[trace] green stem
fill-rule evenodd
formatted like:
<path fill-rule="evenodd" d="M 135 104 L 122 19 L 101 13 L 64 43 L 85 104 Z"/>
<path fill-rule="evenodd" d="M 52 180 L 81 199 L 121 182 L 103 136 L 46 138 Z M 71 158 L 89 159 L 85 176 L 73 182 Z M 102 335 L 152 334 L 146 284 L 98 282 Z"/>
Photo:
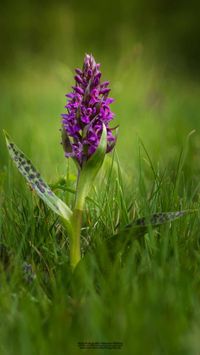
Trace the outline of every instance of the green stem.
<path fill-rule="evenodd" d="M 78 173 L 76 190 L 76 194 L 75 207 L 72 216 L 70 220 L 69 233 L 71 237 L 70 254 L 70 262 L 73 270 L 81 259 L 80 244 L 80 237 L 82 222 L 82 215 L 85 203 L 85 199 L 88 195 L 95 178 L 99 171 L 103 163 L 105 157 L 107 146 L 107 130 L 105 125 L 103 123 L 103 128 L 101 138 L 98 147 L 95 152 L 88 160 L 84 162 L 81 168 L 78 168 Z"/>
<path fill-rule="evenodd" d="M 79 187 L 80 175 L 80 170 L 78 173 L 76 191 L 75 205 L 73 213 L 71 220 L 71 227 L 70 254 L 70 262 L 72 270 L 74 270 L 81 258 L 80 243 L 80 238 L 82 223 L 82 217 L 85 200 L 84 190 L 83 192 Z"/>
<path fill-rule="evenodd" d="M 71 219 L 70 228 L 69 232 L 71 236 L 70 255 L 70 262 L 73 271 L 81 258 L 80 245 L 80 238 L 82 222 L 82 215 L 86 198 L 90 190 L 94 180 L 102 165 L 105 156 L 107 144 L 107 133 L 106 128 L 103 124 L 103 129 L 101 138 L 97 149 L 93 156 L 87 161 L 83 165 L 81 169 L 78 169 L 78 173 L 76 191 L 75 207 Z"/>
<path fill-rule="evenodd" d="M 71 232 L 70 251 L 70 262 L 72 270 L 74 270 L 76 266 L 79 262 L 81 258 L 80 245 L 80 237 L 82 222 L 82 210 L 75 209 L 72 216 L 71 223 L 72 228 Z"/>

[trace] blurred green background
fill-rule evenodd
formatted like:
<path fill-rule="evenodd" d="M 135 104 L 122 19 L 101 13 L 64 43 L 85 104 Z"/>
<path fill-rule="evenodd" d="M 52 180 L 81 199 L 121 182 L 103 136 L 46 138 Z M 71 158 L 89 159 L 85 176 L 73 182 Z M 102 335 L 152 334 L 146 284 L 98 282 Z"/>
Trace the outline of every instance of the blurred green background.
<path fill-rule="evenodd" d="M 165 63 L 172 59 L 174 67 L 186 67 L 190 70 L 199 69 L 200 50 L 199 45 L 200 34 L 199 15 L 200 6 L 197 1 L 173 0 L 151 0 L 147 1 L 143 0 L 115 0 L 103 0 L 96 3 L 92 0 L 82 1 L 61 1 L 43 0 L 45 1 L 22 0 L 14 2 L 3 1 L 1 8 L 1 63 L 6 64 L 10 63 L 15 67 L 17 63 L 27 61 L 34 57 L 49 61 L 60 61 L 74 65 L 74 58 L 81 58 L 81 52 L 92 51 L 102 59 L 103 57 L 118 60 L 128 51 L 133 53 L 138 42 L 154 52 L 156 58 L 162 54 Z"/>
<path fill-rule="evenodd" d="M 68 299 L 70 274 L 67 265 L 68 251 L 66 237 L 60 225 L 38 199 L 29 190 L 9 158 L 1 130 L 6 129 L 16 143 L 31 159 L 49 183 L 66 171 L 66 163 L 60 142 L 60 114 L 64 111 L 65 95 L 73 84 L 74 67 L 81 67 L 85 53 L 92 53 L 102 65 L 103 79 L 111 81 L 111 95 L 115 100 L 113 107 L 116 117 L 114 123 L 120 125 L 117 149 L 123 172 L 123 189 L 117 185 L 120 202 L 116 199 L 115 186 L 118 180 L 113 179 L 113 187 L 106 178 L 95 195 L 103 210 L 101 217 L 91 203 L 86 211 L 87 223 L 82 233 L 91 240 L 112 233 L 113 226 L 119 222 L 123 225 L 136 216 L 147 212 L 168 211 L 199 207 L 200 147 L 200 4 L 193 0 L 122 0 L 82 1 L 22 0 L 14 2 L 2 0 L 0 18 L 0 200 L 2 206 L 0 217 L 0 271 L 3 266 L 1 244 L 11 255 L 10 270 L 0 274 L 0 355 L 64 354 L 67 346 L 71 354 L 76 354 L 75 335 L 81 340 L 124 340 L 129 355 L 134 348 L 135 354 L 199 354 L 199 326 L 200 322 L 199 305 L 200 285 L 199 272 L 200 262 L 199 219 L 196 215 L 190 219 L 185 218 L 171 227 L 167 224 L 161 232 L 149 233 L 141 246 L 136 242 L 131 250 L 129 259 L 124 265 L 109 267 L 105 274 L 99 273 L 95 257 L 86 271 L 86 282 L 72 283 L 74 298 Z M 37 276 L 34 282 L 28 285 L 23 280 L 21 268 L 25 260 L 31 264 Z M 153 174 L 150 159 L 157 173 Z M 127 215 L 130 200 L 133 206 Z"/>
<path fill-rule="evenodd" d="M 153 160 L 165 163 L 176 158 L 189 132 L 195 128 L 197 132 L 192 141 L 197 152 L 199 148 L 199 115 L 200 111 L 199 96 L 200 28 L 198 15 L 200 7 L 195 1 L 161 1 L 157 0 L 143 1 L 103 0 L 97 3 L 93 1 L 43 1 L 24 0 L 16 2 L 3 1 L 1 6 L 0 23 L 1 99 L 0 114 L 1 128 L 5 128 L 41 169 L 43 173 L 51 177 L 55 170 L 62 171 L 65 162 L 59 140 L 60 115 L 65 104 L 65 94 L 73 83 L 73 67 L 81 66 L 85 52 L 92 52 L 98 62 L 102 63 L 103 78 L 111 81 L 112 95 L 115 99 L 113 109 L 116 114 L 116 123 L 120 124 L 118 147 L 119 155 L 124 164 L 132 168 L 138 153 L 138 137 L 142 139 Z M 2 136 L 0 142 L 0 155 L 1 165 L 8 161 Z M 194 168 L 199 170 L 195 161 Z M 196 155 L 191 159 L 198 159 Z"/>

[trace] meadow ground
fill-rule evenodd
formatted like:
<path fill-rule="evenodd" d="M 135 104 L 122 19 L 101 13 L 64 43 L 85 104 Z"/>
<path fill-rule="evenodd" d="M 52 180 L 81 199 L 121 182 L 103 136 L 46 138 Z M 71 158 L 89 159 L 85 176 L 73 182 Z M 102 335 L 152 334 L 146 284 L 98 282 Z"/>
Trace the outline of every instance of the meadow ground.
<path fill-rule="evenodd" d="M 135 218 L 154 213 L 199 208 L 200 174 L 200 85 L 178 73 L 171 75 L 168 69 L 146 62 L 139 57 L 131 58 L 126 56 L 114 65 L 105 60 L 102 67 L 105 79 L 111 80 L 112 96 L 116 99 L 112 109 L 116 114 L 116 124 L 120 123 L 119 135 L 116 150 L 107 162 L 97 180 L 86 206 L 82 235 L 82 252 L 85 256 L 76 272 L 72 275 L 69 267 L 68 250 L 68 238 L 59 220 L 30 190 L 8 157 L 3 136 L 0 137 L 0 199 L 1 203 L 0 222 L 0 270 L 0 355 L 40 355 L 89 353 L 93 350 L 80 350 L 77 342 L 123 342 L 122 350 L 96 350 L 100 354 L 110 353 L 137 354 L 199 354 L 200 344 L 200 252 L 199 215 L 198 211 L 154 230 L 150 228 L 144 236 L 138 239 L 134 237 L 128 250 L 123 250 L 112 259 L 105 239 L 114 234 L 117 225 L 124 226 Z M 53 185 L 56 193 L 72 204 L 76 176 L 74 168 L 64 157 L 60 141 L 60 115 L 65 104 L 65 95 L 73 83 L 71 70 L 64 63 L 44 64 L 33 61 L 25 66 L 19 66 L 14 72 L 4 71 L 0 82 L 2 87 L 0 113 L 1 128 L 7 130 L 17 144 L 31 159 L 47 181 Z M 67 175 L 66 192 L 56 187 L 56 181 Z M 126 238 L 126 232 L 120 237 Z"/>

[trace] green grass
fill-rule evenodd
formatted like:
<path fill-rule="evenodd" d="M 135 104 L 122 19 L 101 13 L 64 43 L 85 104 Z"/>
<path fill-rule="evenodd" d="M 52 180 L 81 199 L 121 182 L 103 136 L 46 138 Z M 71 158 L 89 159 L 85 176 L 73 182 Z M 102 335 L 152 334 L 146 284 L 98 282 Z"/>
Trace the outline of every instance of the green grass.
<path fill-rule="evenodd" d="M 86 205 L 82 234 L 82 252 L 85 256 L 74 274 L 70 272 L 68 238 L 59 220 L 31 191 L 8 158 L 3 135 L 0 140 L 0 200 L 1 204 L 0 225 L 1 236 L 0 243 L 0 355 L 28 355 L 75 354 L 84 353 L 77 345 L 78 341 L 105 342 L 122 341 L 123 347 L 119 354 L 198 354 L 200 345 L 198 333 L 200 328 L 200 280 L 199 276 L 200 256 L 199 214 L 195 213 L 147 232 L 144 237 L 133 239 L 131 246 L 112 259 L 106 239 L 113 235 L 118 224 L 122 227 L 136 218 L 157 212 L 199 208 L 200 148 L 200 105 L 199 101 L 200 87 L 187 78 L 170 76 L 168 72 L 139 60 L 124 57 L 110 69 L 109 62 L 103 63 L 104 76 L 112 81 L 112 93 L 116 100 L 113 109 L 116 113 L 116 120 L 120 125 L 119 139 L 114 157 L 117 168 L 113 166 L 111 158 L 100 174 Z M 72 82 L 72 74 L 64 64 L 54 63 L 46 67 L 34 62 L 11 73 L 4 72 L 2 80 L 1 111 L 1 127 L 7 130 L 21 149 L 29 156 L 48 182 L 53 184 L 61 176 L 67 175 L 67 186 L 73 191 L 75 184 L 75 168 L 65 160 L 59 142 L 59 113 L 63 111 L 65 100 L 64 96 Z M 72 205 L 73 192 L 55 191 Z M 99 354 L 116 353 L 116 350 L 96 350 Z M 24 271 L 24 263 L 32 264 L 32 271 Z M 125 239 L 126 233 L 119 236 Z M 86 354 L 93 351 L 87 349 Z"/>

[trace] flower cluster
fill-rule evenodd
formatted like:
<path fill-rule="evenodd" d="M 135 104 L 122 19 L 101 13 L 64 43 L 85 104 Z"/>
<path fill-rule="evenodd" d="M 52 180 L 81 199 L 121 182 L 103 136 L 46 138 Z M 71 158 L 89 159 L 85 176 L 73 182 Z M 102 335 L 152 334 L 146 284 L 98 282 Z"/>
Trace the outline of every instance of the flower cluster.
<path fill-rule="evenodd" d="M 65 96 L 68 98 L 67 104 L 65 107 L 68 113 L 62 114 L 63 132 L 62 142 L 66 157 L 73 157 L 77 162 L 81 168 L 83 164 L 95 152 L 98 146 L 104 124 L 107 130 L 107 152 L 111 151 L 115 144 L 116 138 L 112 133 L 113 129 L 109 127 L 109 122 L 113 119 L 114 115 L 110 109 L 110 105 L 114 100 L 108 97 L 110 91 L 108 81 L 100 82 L 101 77 L 100 64 L 96 64 L 94 57 L 86 54 L 82 70 L 78 69 L 75 69 L 76 74 L 74 78 L 76 84 L 72 87 L 73 91 Z"/>

